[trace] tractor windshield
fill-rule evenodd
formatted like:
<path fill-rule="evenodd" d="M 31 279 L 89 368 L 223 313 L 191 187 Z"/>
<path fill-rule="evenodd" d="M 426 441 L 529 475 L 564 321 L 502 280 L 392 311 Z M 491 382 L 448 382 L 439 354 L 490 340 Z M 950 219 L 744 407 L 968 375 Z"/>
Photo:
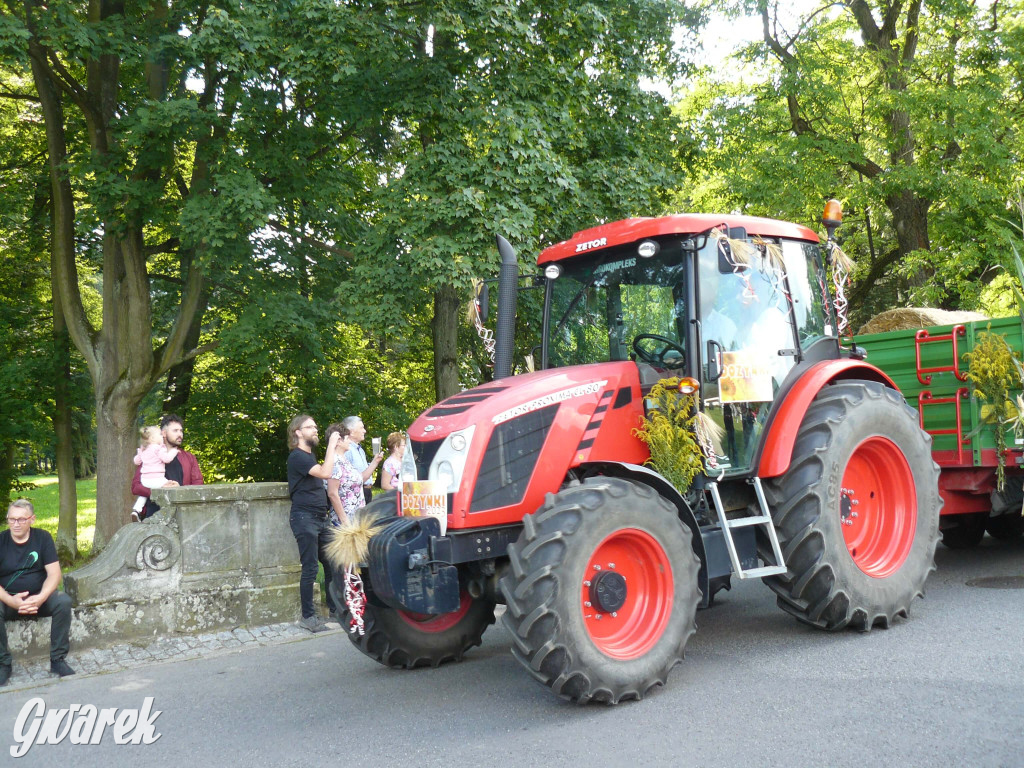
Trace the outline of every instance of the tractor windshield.
<path fill-rule="evenodd" d="M 685 299 L 683 262 L 680 250 L 667 249 L 650 258 L 639 257 L 634 246 L 628 253 L 609 249 L 589 258 L 574 259 L 563 264 L 564 272 L 553 282 L 550 311 L 551 325 L 548 353 L 549 366 L 563 366 L 597 362 L 629 360 L 633 346 L 647 344 L 665 366 L 682 365 L 685 334 Z"/>

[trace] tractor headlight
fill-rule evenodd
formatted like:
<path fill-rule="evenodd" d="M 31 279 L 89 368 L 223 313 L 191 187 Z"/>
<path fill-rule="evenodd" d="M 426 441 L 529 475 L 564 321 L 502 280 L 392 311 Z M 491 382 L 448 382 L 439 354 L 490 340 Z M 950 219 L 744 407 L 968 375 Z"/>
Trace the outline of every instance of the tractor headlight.
<path fill-rule="evenodd" d="M 452 433 L 448 436 L 438 450 L 431 464 L 429 478 L 446 483 L 448 493 L 456 492 L 461 482 L 476 425 Z"/>
<path fill-rule="evenodd" d="M 455 479 L 455 472 L 454 468 L 450 462 L 446 460 L 441 462 L 437 465 L 436 472 L 436 480 L 444 483 L 449 492 L 454 492 L 458 485 Z"/>

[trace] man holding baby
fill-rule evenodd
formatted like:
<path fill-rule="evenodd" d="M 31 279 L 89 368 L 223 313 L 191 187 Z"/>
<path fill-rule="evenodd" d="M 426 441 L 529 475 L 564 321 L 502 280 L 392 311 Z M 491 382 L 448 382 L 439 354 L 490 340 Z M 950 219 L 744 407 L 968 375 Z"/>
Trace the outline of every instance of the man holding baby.
<path fill-rule="evenodd" d="M 195 456 L 191 453 L 181 449 L 183 438 L 183 423 L 181 417 L 172 413 L 164 416 L 161 421 L 160 428 L 166 453 L 164 457 L 169 459 L 164 465 L 164 473 L 165 481 L 161 487 L 169 487 L 193 485 L 202 485 L 204 481 Z M 133 479 L 131 491 L 134 495 L 146 497 L 147 501 L 142 511 L 137 513 L 140 520 L 158 511 L 159 507 L 150 498 L 150 488 L 142 482 L 142 466 L 138 465 Z M 136 514 L 133 509 L 132 519 L 135 520 Z"/>

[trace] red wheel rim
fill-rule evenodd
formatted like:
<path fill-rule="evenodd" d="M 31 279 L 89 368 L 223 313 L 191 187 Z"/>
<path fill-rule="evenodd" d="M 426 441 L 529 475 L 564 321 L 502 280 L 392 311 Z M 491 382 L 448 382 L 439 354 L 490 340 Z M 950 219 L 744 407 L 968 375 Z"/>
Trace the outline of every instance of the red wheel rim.
<path fill-rule="evenodd" d="M 472 603 L 472 599 L 464 589 L 460 595 L 460 606 L 455 612 L 440 615 L 422 614 L 401 610 L 397 610 L 398 615 L 407 623 L 421 632 L 428 633 L 439 633 L 454 627 L 467 613 Z"/>
<path fill-rule="evenodd" d="M 673 604 L 674 584 L 671 564 L 663 548 L 653 536 L 641 530 L 627 529 L 612 534 L 601 542 L 590 557 L 582 579 L 581 606 L 585 627 L 591 639 L 601 652 L 615 659 L 635 659 L 647 653 L 661 638 L 670 619 Z M 624 601 L 615 611 L 608 611 L 593 600 L 592 586 L 595 578 L 603 571 L 618 574 L 625 583 Z"/>
<path fill-rule="evenodd" d="M 887 577 L 899 569 L 906 560 L 914 541 L 917 505 L 914 479 L 908 463 L 900 449 L 888 439 L 876 436 L 866 440 L 857 446 L 844 472 L 840 497 L 840 515 L 845 543 L 854 562 L 865 574 L 877 578 Z"/>

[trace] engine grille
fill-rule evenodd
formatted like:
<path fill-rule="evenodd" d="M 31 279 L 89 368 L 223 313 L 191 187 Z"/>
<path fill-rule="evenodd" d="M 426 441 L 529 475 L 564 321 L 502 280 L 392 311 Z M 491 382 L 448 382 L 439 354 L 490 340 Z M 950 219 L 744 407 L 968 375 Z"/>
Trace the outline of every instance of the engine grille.
<path fill-rule="evenodd" d="M 525 414 L 496 426 L 486 449 L 474 490 L 470 511 L 482 511 L 517 503 L 522 500 L 544 443 L 559 406 L 555 404 L 533 412 Z"/>

